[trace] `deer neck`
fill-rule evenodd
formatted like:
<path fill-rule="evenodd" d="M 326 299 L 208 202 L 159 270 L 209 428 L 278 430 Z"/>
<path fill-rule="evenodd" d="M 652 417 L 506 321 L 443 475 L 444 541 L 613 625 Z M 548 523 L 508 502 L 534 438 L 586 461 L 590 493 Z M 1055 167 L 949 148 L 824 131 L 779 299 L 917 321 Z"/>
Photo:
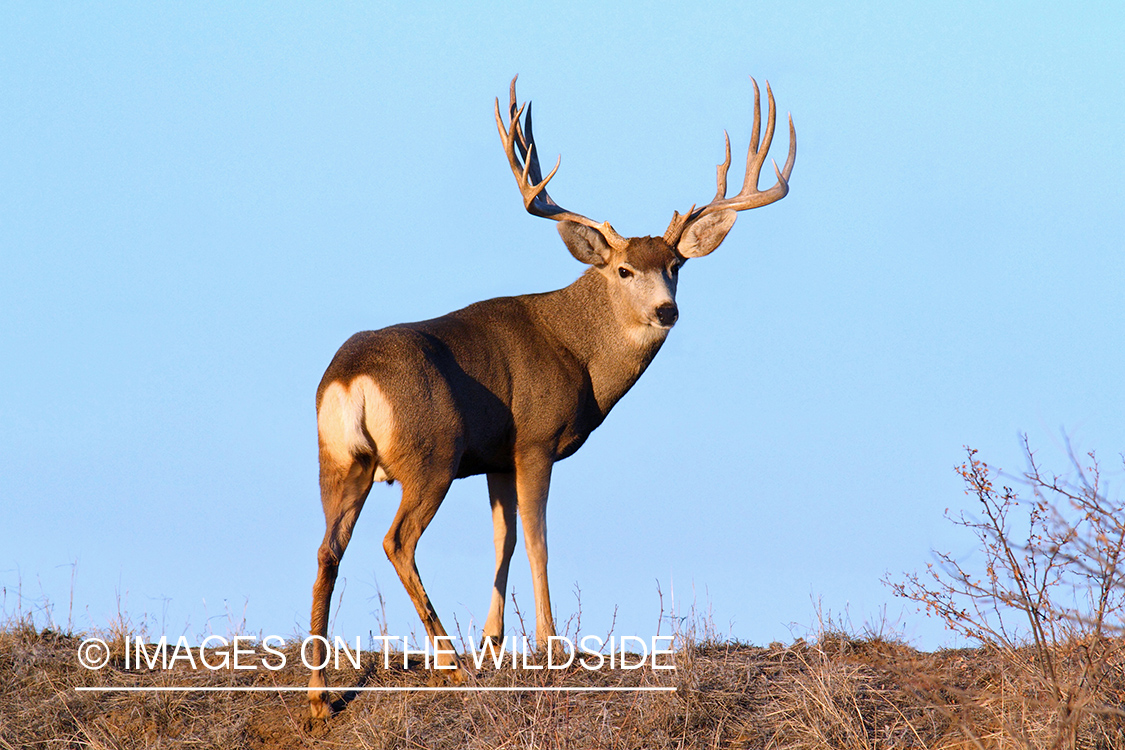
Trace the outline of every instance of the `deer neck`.
<path fill-rule="evenodd" d="M 594 269 L 589 269 L 568 287 L 537 296 L 539 313 L 545 326 L 587 370 L 603 417 L 640 377 L 661 347 L 669 330 L 633 323 L 617 310 L 609 293 L 607 280 Z"/>

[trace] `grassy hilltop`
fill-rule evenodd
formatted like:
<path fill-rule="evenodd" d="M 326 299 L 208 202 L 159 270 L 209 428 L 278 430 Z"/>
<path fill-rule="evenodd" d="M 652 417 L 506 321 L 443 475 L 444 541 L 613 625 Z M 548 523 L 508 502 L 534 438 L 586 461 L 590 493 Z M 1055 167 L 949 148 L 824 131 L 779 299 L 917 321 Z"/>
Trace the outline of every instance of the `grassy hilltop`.
<path fill-rule="evenodd" d="M 277 689 L 307 684 L 298 641 L 273 644 L 276 668 L 244 670 L 222 665 L 217 649 L 196 654 L 218 668 L 173 659 L 169 669 L 154 660 L 139 667 L 124 638 L 148 640 L 124 623 L 112 633 L 78 634 L 36 625 L 33 615 L 16 612 L 0 630 L 0 750 L 11 748 L 463 748 L 818 748 L 837 750 L 993 748 L 1125 750 L 1125 503 L 1107 498 L 1096 457 L 1074 460 L 1070 480 L 1043 473 L 1027 448 L 1028 470 L 1012 483 L 1026 486 L 1025 499 L 1003 481 L 1014 479 L 985 465 L 971 449 L 959 470 L 974 508 L 951 519 L 978 539 L 980 566 L 970 569 L 941 552 L 926 570 L 891 582 L 894 592 L 937 616 L 971 648 L 922 653 L 883 632 L 851 633 L 829 621 L 810 639 L 763 648 L 717 639 L 708 623 L 688 619 L 674 639 L 674 671 L 653 668 L 540 670 L 484 667 L 470 676 L 467 692 L 375 691 L 370 688 L 427 688 L 441 685 L 433 673 L 415 664 L 386 668 L 382 655 L 368 651 L 358 663 L 327 670 L 338 712 L 326 721 L 309 720 L 305 692 Z M 80 665 L 81 645 L 89 636 L 105 639 L 104 666 L 94 671 Z M 212 688 L 207 691 L 90 692 L 89 687 Z M 480 688 L 563 688 L 618 688 L 617 692 L 488 691 Z M 223 691 L 230 687 L 256 687 L 257 691 Z"/>
<path fill-rule="evenodd" d="M 1115 642 L 1108 679 L 1098 688 L 1099 703 L 1111 711 L 1088 710 L 1072 728 L 1036 672 L 1032 651 L 1005 653 L 986 648 L 926 653 L 874 636 L 858 638 L 828 631 L 815 641 L 759 648 L 736 643 L 690 642 L 677 648 L 674 671 L 588 671 L 576 668 L 554 673 L 484 669 L 473 684 L 484 686 L 675 686 L 676 692 L 578 693 L 340 693 L 333 694 L 342 710 L 325 723 L 309 721 L 304 692 L 182 692 L 100 693 L 75 691 L 78 686 L 274 686 L 304 684 L 308 672 L 300 666 L 296 643 L 286 644 L 287 666 L 280 671 L 122 670 L 119 652 L 106 668 L 93 672 L 80 667 L 76 655 L 81 637 L 15 625 L 0 634 L 0 748 L 259 748 L 340 747 L 379 748 L 544 747 L 576 748 L 771 747 L 824 748 L 1125 747 L 1125 721 L 1117 710 L 1125 699 L 1125 647 Z M 376 654 L 367 654 L 361 668 L 330 672 L 333 685 L 419 687 L 436 684 L 424 668 L 384 670 Z"/>

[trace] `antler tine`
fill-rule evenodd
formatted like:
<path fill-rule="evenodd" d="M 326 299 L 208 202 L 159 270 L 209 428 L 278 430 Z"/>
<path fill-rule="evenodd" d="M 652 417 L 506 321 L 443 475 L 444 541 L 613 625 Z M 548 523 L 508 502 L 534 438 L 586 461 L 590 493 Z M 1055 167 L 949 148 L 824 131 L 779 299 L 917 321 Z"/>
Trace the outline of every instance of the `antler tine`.
<path fill-rule="evenodd" d="M 724 162 L 717 166 L 717 190 L 715 200 L 721 200 L 725 198 L 727 189 L 727 181 L 728 171 L 731 164 L 731 156 L 729 134 L 724 129 L 725 147 L 725 157 Z"/>
<path fill-rule="evenodd" d="M 521 151 L 525 159 L 525 166 L 529 166 L 528 175 L 532 183 L 541 183 L 545 186 L 561 164 L 561 153 L 558 158 L 555 166 L 546 180 L 543 180 L 538 156 L 538 152 L 535 148 L 534 138 L 532 130 L 532 104 L 529 100 L 526 107 L 526 113 L 524 117 L 524 125 L 521 131 L 517 119 L 517 133 L 521 135 L 522 144 Z M 544 197 L 549 203 L 554 203 L 544 192 Z"/>
<path fill-rule="evenodd" d="M 546 191 L 546 186 L 555 175 L 561 164 L 561 154 L 550 173 L 543 179 L 533 134 L 530 103 L 518 107 L 515 90 L 517 75 L 510 83 L 509 122 L 506 127 L 500 113 L 498 97 L 495 104 L 495 117 L 497 126 L 511 170 L 517 181 L 526 210 L 533 215 L 558 221 L 568 220 L 599 230 L 611 246 L 622 248 L 628 242 L 606 222 L 599 223 L 579 214 L 568 211 L 557 204 Z"/>
<path fill-rule="evenodd" d="M 759 148 L 760 116 L 760 90 L 755 78 L 751 75 L 750 79 L 754 88 L 754 117 L 751 137 L 750 142 L 750 153 L 756 153 Z M 768 88 L 768 80 L 767 82 L 767 90 Z M 772 97 L 770 101 L 772 105 Z"/>
<path fill-rule="evenodd" d="M 520 121 L 521 116 L 526 108 L 527 114 L 530 118 L 531 102 L 517 107 L 517 102 L 515 90 L 517 75 L 513 79 L 510 86 L 509 119 L 514 127 L 514 131 L 516 138 L 515 142 L 520 152 L 521 157 L 526 161 L 529 152 L 530 128 L 530 120 L 528 136 L 525 137 Z M 538 169 L 538 160 L 536 156 L 535 161 L 534 181 L 539 182 L 541 174 Z"/>
<path fill-rule="evenodd" d="M 788 117 L 790 143 L 790 147 L 784 167 L 781 171 L 787 183 L 795 163 L 796 147 L 796 136 L 791 113 L 787 113 Z M 774 163 L 776 170 L 776 161 Z"/>
<path fill-rule="evenodd" d="M 663 237 L 671 244 L 676 244 L 691 224 L 706 215 L 726 210 L 742 211 L 767 205 L 783 198 L 788 192 L 788 183 L 795 162 L 796 150 L 796 136 L 791 114 L 789 118 L 790 145 L 784 168 L 778 168 L 775 160 L 774 165 L 777 181 L 775 185 L 764 191 L 758 189 L 760 172 L 772 143 L 775 127 L 776 107 L 770 84 L 766 82 L 768 110 L 765 132 L 761 135 L 761 113 L 760 91 L 756 80 L 751 78 L 755 92 L 754 115 L 750 144 L 748 149 L 746 171 L 742 187 L 738 194 L 729 198 L 725 197 L 730 160 L 729 136 L 724 130 L 725 144 L 725 160 L 717 168 L 717 196 L 708 204 L 683 215 L 676 212 Z M 760 133 L 763 141 L 758 143 Z"/>
<path fill-rule="evenodd" d="M 767 80 L 766 86 L 767 90 L 768 110 L 766 128 L 760 147 L 757 140 L 761 117 L 760 106 L 760 98 L 756 81 L 754 81 L 755 91 L 755 110 L 754 125 L 751 142 L 747 157 L 747 164 L 743 187 L 738 195 L 746 195 L 750 190 L 757 191 L 761 168 L 771 145 L 774 132 L 776 109 L 772 91 Z"/>
<path fill-rule="evenodd" d="M 795 163 L 796 147 L 796 136 L 791 114 L 789 114 L 788 119 L 790 139 L 790 147 L 784 167 L 779 169 L 775 160 L 771 159 L 778 182 L 774 187 L 762 194 L 770 193 L 782 187 L 781 195 L 768 202 L 773 202 L 785 196 L 788 191 L 788 181 Z M 772 139 L 772 132 L 767 135 Z M 757 168 L 760 172 L 760 163 Z M 773 124 L 771 116 L 771 129 Z M 757 181 L 757 175 L 754 180 Z M 757 187 L 755 183 L 755 192 Z"/>

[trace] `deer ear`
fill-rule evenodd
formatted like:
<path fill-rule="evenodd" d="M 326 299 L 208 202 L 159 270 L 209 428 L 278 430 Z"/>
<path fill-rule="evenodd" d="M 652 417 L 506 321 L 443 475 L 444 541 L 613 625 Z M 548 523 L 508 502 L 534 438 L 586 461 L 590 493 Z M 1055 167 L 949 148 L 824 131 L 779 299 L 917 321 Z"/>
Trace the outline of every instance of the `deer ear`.
<path fill-rule="evenodd" d="M 736 210 L 728 209 L 704 216 L 690 225 L 677 245 L 677 253 L 686 258 L 697 258 L 709 254 L 719 246 L 733 225 L 737 216 Z"/>
<path fill-rule="evenodd" d="M 594 266 L 601 267 L 608 263 L 611 253 L 610 247 L 601 233 L 595 229 L 571 221 L 563 220 L 558 223 L 558 232 L 572 255 L 580 262 Z"/>

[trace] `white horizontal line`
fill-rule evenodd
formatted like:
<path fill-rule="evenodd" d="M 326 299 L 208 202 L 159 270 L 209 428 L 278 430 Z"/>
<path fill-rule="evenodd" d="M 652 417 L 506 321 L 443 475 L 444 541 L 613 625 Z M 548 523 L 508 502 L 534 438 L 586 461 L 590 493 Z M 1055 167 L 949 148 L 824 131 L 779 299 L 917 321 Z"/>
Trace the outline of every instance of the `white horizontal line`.
<path fill-rule="evenodd" d="M 328 690 L 341 693 L 352 692 L 676 692 L 676 687 L 586 687 L 564 686 L 540 687 L 438 687 L 418 686 L 416 687 L 350 687 L 328 688 Z M 309 692 L 309 686 L 235 686 L 225 687 L 203 686 L 100 686 L 86 687 L 74 687 L 74 691 L 93 692 L 286 692 Z"/>

